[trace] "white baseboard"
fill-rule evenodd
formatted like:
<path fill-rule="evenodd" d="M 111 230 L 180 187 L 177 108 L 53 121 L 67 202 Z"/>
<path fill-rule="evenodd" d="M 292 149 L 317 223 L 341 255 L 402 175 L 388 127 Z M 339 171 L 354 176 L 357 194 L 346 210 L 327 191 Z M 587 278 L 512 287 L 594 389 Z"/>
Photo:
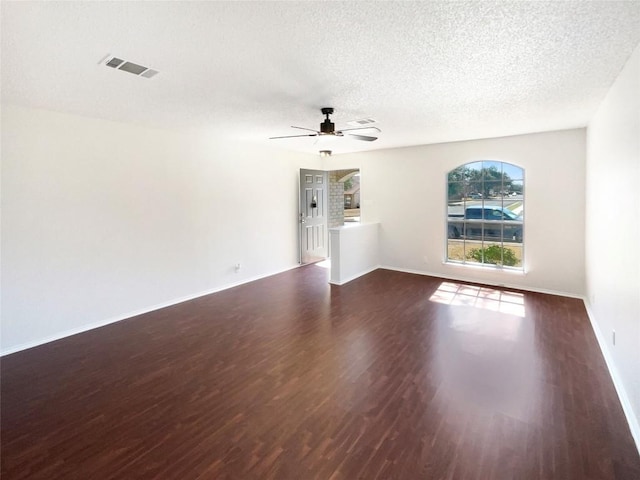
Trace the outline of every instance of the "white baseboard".
<path fill-rule="evenodd" d="M 370 268 L 366 270 L 351 276 L 338 282 L 329 280 L 329 283 L 335 285 L 339 285 L 337 286 L 343 285 L 362 276 L 372 272 L 380 268 L 382 268 L 378 265 L 375 266 Z"/>
<path fill-rule="evenodd" d="M 10 347 L 0 352 L 0 357 L 48 343 L 70 336 L 78 334 L 137 316 L 181 303 L 248 283 L 291 270 L 301 266 L 297 264 L 278 271 L 245 279 L 208 290 L 174 299 L 169 301 L 129 312 L 128 313 L 90 324 L 86 324 L 76 328 L 63 331 L 50 336 L 39 338 L 39 339 Z"/>
<path fill-rule="evenodd" d="M 607 344 L 606 339 L 601 330 L 598 324 L 595 320 L 595 316 L 587 298 L 583 298 L 585 306 L 589 319 L 602 353 L 627 420 L 632 436 L 635 442 L 636 447 L 640 454 L 640 424 L 638 418 L 633 410 L 630 400 Z"/>

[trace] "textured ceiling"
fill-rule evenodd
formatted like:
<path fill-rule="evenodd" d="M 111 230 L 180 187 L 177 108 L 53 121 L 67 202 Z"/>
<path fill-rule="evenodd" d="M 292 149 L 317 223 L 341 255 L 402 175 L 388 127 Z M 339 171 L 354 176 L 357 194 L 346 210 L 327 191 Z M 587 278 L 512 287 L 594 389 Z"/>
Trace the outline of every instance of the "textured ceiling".
<path fill-rule="evenodd" d="M 214 134 L 306 152 L 329 148 L 339 153 L 578 127 L 586 124 L 640 39 L 640 2 L 381 2 L 2 2 L 2 102 L 38 107 L 156 127 L 206 129 Z M 321 120 L 320 107 L 334 106 L 336 127 L 345 129 L 347 121 L 372 116 L 382 131 L 377 142 L 361 142 L 346 138 L 266 140 L 270 136 L 296 134 L 291 125 L 317 128 Z M 154 79 L 143 79 L 98 64 L 108 53 L 161 71 Z"/>

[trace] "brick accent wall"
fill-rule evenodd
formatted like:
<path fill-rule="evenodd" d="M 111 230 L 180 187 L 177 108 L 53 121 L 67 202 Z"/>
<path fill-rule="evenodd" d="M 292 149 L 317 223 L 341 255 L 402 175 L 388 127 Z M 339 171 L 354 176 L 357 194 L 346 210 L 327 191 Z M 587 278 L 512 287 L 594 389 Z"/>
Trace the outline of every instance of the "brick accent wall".
<path fill-rule="evenodd" d="M 344 225 L 344 184 L 337 181 L 345 175 L 340 175 L 340 171 L 329 171 L 329 217 L 328 224 L 329 228 L 340 226 Z"/>
<path fill-rule="evenodd" d="M 344 184 L 338 181 L 350 173 L 357 172 L 357 169 L 350 169 L 348 170 L 343 170 L 329 171 L 329 216 L 328 227 L 330 228 L 344 225 Z"/>

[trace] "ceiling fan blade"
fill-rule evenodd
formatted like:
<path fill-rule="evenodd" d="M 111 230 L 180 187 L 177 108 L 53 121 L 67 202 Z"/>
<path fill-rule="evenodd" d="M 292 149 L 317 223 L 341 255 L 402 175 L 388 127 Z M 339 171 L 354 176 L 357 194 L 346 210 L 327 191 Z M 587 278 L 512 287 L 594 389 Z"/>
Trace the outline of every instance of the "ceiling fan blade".
<path fill-rule="evenodd" d="M 381 132 L 381 130 L 379 128 L 370 126 L 371 127 L 357 127 L 345 129 L 341 129 L 340 132 L 344 132 L 358 130 L 373 130 L 377 132 Z"/>
<path fill-rule="evenodd" d="M 295 126 L 291 126 L 291 128 L 302 129 L 302 130 L 306 130 L 318 133 L 318 131 L 317 130 L 308 128 Z"/>
<path fill-rule="evenodd" d="M 359 140 L 366 141 L 374 141 L 378 139 L 378 137 L 366 136 L 363 135 L 349 134 L 349 136 Z"/>
<path fill-rule="evenodd" d="M 286 138 L 305 137 L 311 137 L 318 136 L 317 132 L 312 134 L 293 135 L 285 136 L 269 137 L 269 139 L 279 139 Z"/>

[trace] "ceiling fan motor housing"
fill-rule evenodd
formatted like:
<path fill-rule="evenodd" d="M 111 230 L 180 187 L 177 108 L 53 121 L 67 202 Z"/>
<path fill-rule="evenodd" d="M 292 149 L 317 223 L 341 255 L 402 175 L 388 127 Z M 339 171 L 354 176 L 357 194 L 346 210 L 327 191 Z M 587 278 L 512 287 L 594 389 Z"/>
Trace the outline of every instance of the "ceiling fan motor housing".
<path fill-rule="evenodd" d="M 326 117 L 324 121 L 320 125 L 320 132 L 326 134 L 330 134 L 335 132 L 335 124 L 330 121 L 329 116 L 331 114 L 334 112 L 334 109 L 330 107 L 326 107 L 321 109 L 321 111 Z"/>
<path fill-rule="evenodd" d="M 335 124 L 333 123 L 328 119 L 325 119 L 320 125 L 320 131 L 325 134 L 334 133 L 335 129 Z"/>

